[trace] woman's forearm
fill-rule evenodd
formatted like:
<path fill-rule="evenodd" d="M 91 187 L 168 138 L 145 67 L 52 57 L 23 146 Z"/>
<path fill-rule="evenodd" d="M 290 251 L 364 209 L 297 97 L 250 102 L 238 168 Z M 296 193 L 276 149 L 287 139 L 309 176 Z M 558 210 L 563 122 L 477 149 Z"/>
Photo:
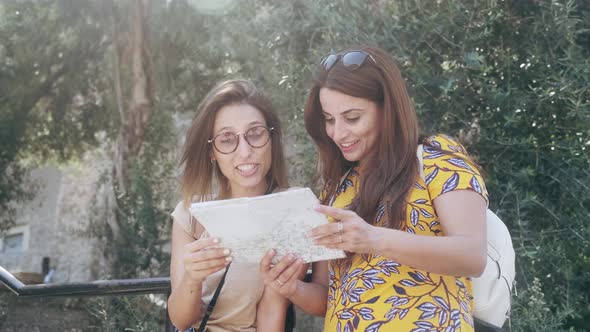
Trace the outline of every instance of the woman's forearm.
<path fill-rule="evenodd" d="M 324 316 L 326 311 L 328 288 L 320 283 L 297 281 L 297 289 L 289 299 L 294 304 L 309 314 L 317 316 Z"/>
<path fill-rule="evenodd" d="M 376 232 L 375 253 L 382 256 L 387 257 L 399 263 L 418 269 L 440 274 L 459 276 L 479 276 L 484 271 L 486 259 L 485 249 L 482 251 L 482 245 L 478 240 L 471 237 L 458 235 L 434 237 L 411 234 L 398 230 L 379 228 Z"/>
<path fill-rule="evenodd" d="M 266 287 L 262 297 L 257 306 L 257 331 L 262 332 L 280 332 L 284 331 L 285 326 L 286 312 L 289 301 L 285 298 L 268 287 Z"/>
<path fill-rule="evenodd" d="M 168 300 L 168 310 L 171 322 L 179 330 L 183 331 L 189 328 L 199 320 L 201 316 L 201 307 L 202 283 L 190 283 L 184 276 L 178 286 L 173 288 Z"/>

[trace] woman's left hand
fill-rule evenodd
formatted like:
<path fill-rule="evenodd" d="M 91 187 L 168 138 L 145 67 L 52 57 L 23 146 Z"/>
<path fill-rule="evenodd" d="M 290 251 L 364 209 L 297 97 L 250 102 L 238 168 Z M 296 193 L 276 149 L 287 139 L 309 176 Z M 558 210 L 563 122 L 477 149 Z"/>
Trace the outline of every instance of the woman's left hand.
<path fill-rule="evenodd" d="M 289 298 L 293 296 L 297 289 L 297 282 L 304 279 L 308 264 L 306 264 L 299 258 L 292 254 L 288 254 L 284 257 L 274 266 L 271 262 L 276 253 L 275 249 L 271 249 L 263 257 L 259 265 L 259 269 L 263 280 L 266 286 L 269 287 L 284 297 Z"/>
<path fill-rule="evenodd" d="M 315 244 L 335 249 L 341 249 L 345 251 L 363 254 L 375 253 L 377 250 L 376 246 L 378 237 L 378 228 L 369 224 L 354 212 L 348 210 L 321 205 L 314 208 L 316 211 L 333 218 L 335 222 L 313 228 L 306 234 L 313 239 Z"/>

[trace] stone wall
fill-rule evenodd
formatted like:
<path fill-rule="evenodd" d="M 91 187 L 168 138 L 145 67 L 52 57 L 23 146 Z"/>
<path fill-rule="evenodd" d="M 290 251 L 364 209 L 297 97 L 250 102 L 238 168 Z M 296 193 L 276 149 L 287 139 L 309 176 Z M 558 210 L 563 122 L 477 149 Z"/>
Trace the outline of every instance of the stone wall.
<path fill-rule="evenodd" d="M 102 255 L 98 241 L 92 238 L 88 231 L 91 219 L 101 207 L 104 198 L 95 196 L 102 172 L 108 168 L 108 160 L 96 152 L 88 154 L 83 160 L 60 167 L 49 165 L 33 171 L 31 177 L 37 187 L 37 194 L 34 200 L 20 206 L 16 226 L 7 233 L 24 232 L 23 250 L 8 252 L 0 245 L 0 265 L 12 272 L 32 272 L 42 274 L 42 257 L 48 257 L 50 261 L 50 268 L 54 270 L 52 282 L 69 282 L 94 280 L 105 271 Z"/>
<path fill-rule="evenodd" d="M 55 236 L 57 201 L 63 175 L 62 171 L 52 165 L 32 171 L 31 178 L 37 189 L 37 194 L 33 201 L 27 203 L 19 207 L 17 215 L 16 227 L 10 230 L 8 234 L 24 233 L 24 242 L 21 250 L 14 252 L 7 252 L 3 246 L 0 252 L 0 264 L 8 270 L 12 272 L 30 272 L 41 273 L 42 263 L 43 256 L 55 257 Z"/>
<path fill-rule="evenodd" d="M 102 252 L 103 245 L 92 231 L 91 223 L 106 223 L 105 202 L 105 192 L 99 189 L 104 187 L 101 176 L 110 170 L 110 163 L 101 153 L 88 154 L 81 163 L 70 165 L 62 170 L 64 174 L 57 202 L 55 230 L 55 242 L 53 247 L 55 255 L 51 260 L 55 262 L 56 271 L 55 280 L 67 282 L 94 280 L 98 278 L 104 278 L 109 274 Z"/>

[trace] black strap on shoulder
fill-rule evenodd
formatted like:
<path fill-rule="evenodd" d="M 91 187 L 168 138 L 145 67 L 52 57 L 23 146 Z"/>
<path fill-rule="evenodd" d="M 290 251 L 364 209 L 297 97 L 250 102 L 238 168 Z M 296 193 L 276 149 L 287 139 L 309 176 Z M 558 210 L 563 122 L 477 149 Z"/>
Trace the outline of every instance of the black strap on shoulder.
<path fill-rule="evenodd" d="M 202 319 L 199 327 L 198 332 L 204 332 L 209 318 L 216 304 L 219 295 L 224 284 L 227 273 L 231 264 L 229 264 L 226 268 L 224 273 L 216 289 L 212 298 Z"/>

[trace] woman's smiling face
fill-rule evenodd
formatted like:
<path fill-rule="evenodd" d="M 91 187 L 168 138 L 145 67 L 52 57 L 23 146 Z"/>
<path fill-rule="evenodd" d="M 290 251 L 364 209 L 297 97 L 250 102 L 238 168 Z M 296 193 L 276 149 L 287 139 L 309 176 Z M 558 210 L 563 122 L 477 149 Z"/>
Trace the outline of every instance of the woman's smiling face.
<path fill-rule="evenodd" d="M 360 162 L 370 154 L 376 147 L 376 143 L 378 135 L 378 106 L 375 102 L 365 99 L 350 96 L 328 88 L 321 88 L 319 96 L 323 114 L 325 119 L 325 129 L 327 134 L 334 142 L 338 147 L 346 160 L 353 162 Z"/>
<path fill-rule="evenodd" d="M 254 127 L 263 126 L 267 126 L 266 121 L 261 111 L 251 105 L 245 104 L 232 104 L 221 108 L 217 113 L 214 125 L 213 137 L 225 133 L 240 133 L 239 138 L 238 145 L 233 152 L 225 154 L 221 153 L 214 148 L 212 150 L 212 159 L 216 160 L 218 166 L 223 174 L 228 180 L 232 197 L 255 196 L 263 194 L 267 189 L 266 176 L 270 169 L 272 160 L 272 137 L 263 147 L 255 148 L 248 144 L 244 138 L 243 133 Z"/>

